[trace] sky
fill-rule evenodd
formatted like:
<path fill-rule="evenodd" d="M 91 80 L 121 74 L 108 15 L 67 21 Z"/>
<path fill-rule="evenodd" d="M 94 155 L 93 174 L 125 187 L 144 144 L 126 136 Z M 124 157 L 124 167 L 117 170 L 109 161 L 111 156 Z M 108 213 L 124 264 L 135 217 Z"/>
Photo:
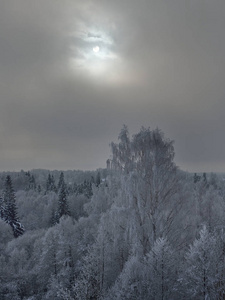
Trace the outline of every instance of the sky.
<path fill-rule="evenodd" d="M 111 155 L 109 143 L 117 141 L 120 130 L 126 124 L 131 135 L 137 133 L 141 127 L 159 128 L 164 132 L 165 137 L 175 141 L 175 162 L 182 170 L 192 172 L 225 172 L 225 4 L 225 0 L 107 0 L 103 1 L 69 0 L 0 0 L 0 171 L 10 171 L 29 170 L 39 168 L 65 170 L 69 169 L 92 170 L 106 167 L 106 161 Z"/>

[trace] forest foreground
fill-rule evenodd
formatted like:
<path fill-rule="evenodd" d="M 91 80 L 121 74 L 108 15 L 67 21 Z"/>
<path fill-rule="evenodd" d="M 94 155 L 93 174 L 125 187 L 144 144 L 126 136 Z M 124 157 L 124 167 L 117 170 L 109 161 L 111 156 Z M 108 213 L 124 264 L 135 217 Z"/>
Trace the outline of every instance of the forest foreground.
<path fill-rule="evenodd" d="M 193 174 L 180 170 L 173 161 L 175 155 L 173 141 L 167 139 L 159 129 L 151 130 L 145 127 L 131 137 L 125 125 L 119 135 L 118 143 L 111 143 L 112 158 L 107 160 L 107 168 L 94 171 L 58 171 L 36 170 L 16 172 L 0 172 L 0 300 L 24 299 L 28 300 L 49 299 L 107 300 L 196 299 L 225 299 L 225 187 L 223 175 L 211 173 Z"/>

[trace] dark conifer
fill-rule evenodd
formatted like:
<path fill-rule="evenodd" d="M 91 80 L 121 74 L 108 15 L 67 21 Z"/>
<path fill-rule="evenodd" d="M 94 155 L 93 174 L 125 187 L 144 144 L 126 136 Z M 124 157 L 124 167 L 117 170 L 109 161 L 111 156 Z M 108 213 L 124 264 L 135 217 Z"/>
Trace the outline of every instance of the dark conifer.
<path fill-rule="evenodd" d="M 14 190 L 12 186 L 11 177 L 8 175 L 6 178 L 4 188 L 3 196 L 1 213 L 2 219 L 12 227 L 14 235 L 14 237 L 18 237 L 24 233 L 24 228 L 20 222 L 19 221 L 17 214 L 16 200 Z"/>
<path fill-rule="evenodd" d="M 36 190 L 36 182 L 34 176 L 35 175 L 31 175 L 29 181 L 29 189 Z"/>
<path fill-rule="evenodd" d="M 41 188 L 40 183 L 37 188 L 38 193 L 41 193 Z"/>
<path fill-rule="evenodd" d="M 196 183 L 200 181 L 201 177 L 202 176 L 197 175 L 197 173 L 194 173 L 194 183 Z"/>
<path fill-rule="evenodd" d="M 96 186 L 98 187 L 100 185 L 101 181 L 101 177 L 100 172 L 98 172 L 96 178 Z"/>
<path fill-rule="evenodd" d="M 64 184 L 65 185 L 64 177 L 64 173 L 62 172 L 61 171 L 58 184 L 57 188 L 59 193 L 61 188 Z"/>
<path fill-rule="evenodd" d="M 69 215 L 69 212 L 67 200 L 67 192 L 66 185 L 64 181 L 64 176 L 62 171 L 60 175 L 60 180 L 58 186 L 59 190 L 58 211 L 57 217 L 58 221 L 63 215 Z"/>
<path fill-rule="evenodd" d="M 0 197 L 0 218 L 3 219 L 4 219 L 5 211 L 4 202 L 3 204 L 3 199 L 4 198 Z"/>
<path fill-rule="evenodd" d="M 53 209 L 51 215 L 49 223 L 50 227 L 51 226 L 57 225 L 55 224 L 58 223 L 59 219 L 58 217 L 58 213 L 54 210 L 56 209 Z"/>
<path fill-rule="evenodd" d="M 48 191 L 52 191 L 56 192 L 56 189 L 54 176 L 49 174 L 47 180 L 46 185 L 46 189 L 47 193 Z"/>

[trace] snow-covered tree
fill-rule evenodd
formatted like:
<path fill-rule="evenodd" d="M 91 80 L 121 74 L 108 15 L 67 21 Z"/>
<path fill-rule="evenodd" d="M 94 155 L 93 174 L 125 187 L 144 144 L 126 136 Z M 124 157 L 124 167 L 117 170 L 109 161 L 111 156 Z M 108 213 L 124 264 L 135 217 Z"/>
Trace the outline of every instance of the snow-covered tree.
<path fill-rule="evenodd" d="M 7 288 L 4 293 L 4 297 L 0 299 L 18 299 L 11 295 L 16 290 L 20 299 L 24 299 L 28 296 L 32 295 L 37 292 L 38 288 L 37 280 L 38 268 L 35 267 L 39 262 L 40 251 L 39 247 L 40 243 L 40 237 L 44 233 L 41 231 L 26 231 L 26 233 L 17 239 L 12 239 L 5 247 L 5 257 L 6 269 L 4 263 L 0 263 L 3 270 L 2 274 L 0 276 L 0 281 L 2 280 L 7 282 Z M 34 254 L 36 251 L 38 254 L 36 257 Z"/>
<path fill-rule="evenodd" d="M 76 281 L 74 286 L 73 291 L 75 295 L 75 299 L 89 300 L 92 299 L 99 299 L 101 295 L 101 275 L 100 270 L 101 266 L 99 264 L 99 258 L 98 251 L 97 247 L 93 246 L 94 247 L 90 247 L 88 253 L 84 256 L 82 260 L 82 264 L 80 270 L 79 275 Z"/>
<path fill-rule="evenodd" d="M 5 182 L 3 194 L 3 198 L 1 207 L 1 215 L 2 219 L 12 227 L 13 231 L 14 237 L 18 237 L 24 233 L 24 228 L 22 224 L 21 224 L 17 215 L 16 199 L 15 196 L 14 190 L 12 185 L 11 178 L 8 174 L 5 181 Z"/>
<path fill-rule="evenodd" d="M 146 262 L 147 266 L 146 278 L 148 279 L 148 299 L 161 299 L 165 300 L 174 298 L 174 289 L 177 278 L 176 273 L 178 266 L 177 262 L 175 258 L 175 254 L 166 238 L 158 238 L 155 243 L 153 247 L 147 256 Z"/>
<path fill-rule="evenodd" d="M 5 222 L 1 219 L 0 220 L 0 251 L 1 255 L 5 250 L 5 247 L 8 241 L 9 242 L 13 237 L 13 232 L 11 226 Z"/>
<path fill-rule="evenodd" d="M 48 191 L 52 191 L 56 192 L 56 189 L 54 176 L 49 173 L 46 184 L 46 189 L 47 193 Z"/>
<path fill-rule="evenodd" d="M 36 190 L 36 181 L 34 175 L 33 174 L 29 176 L 28 190 L 33 189 L 31 190 Z"/>
<path fill-rule="evenodd" d="M 37 266 L 38 270 L 38 281 L 41 288 L 41 292 L 43 293 L 45 291 L 51 277 L 53 276 L 57 276 L 59 272 L 59 262 L 57 258 L 57 251 L 59 239 L 59 233 L 57 228 L 56 227 L 52 227 L 47 231 L 45 235 L 41 241 L 41 253 L 39 253 L 39 262 Z"/>
<path fill-rule="evenodd" d="M 158 128 L 152 131 L 143 127 L 138 134 L 133 135 L 133 139 L 130 139 L 127 127 L 125 125 L 119 136 L 119 144 L 112 143 L 113 163 L 115 169 L 121 170 L 122 174 L 122 188 L 127 199 L 128 207 L 132 207 L 135 212 L 136 226 L 138 229 L 144 253 L 148 252 L 155 241 L 159 237 L 163 234 L 167 234 L 171 231 L 174 220 L 179 211 L 181 202 L 178 194 L 179 182 L 177 174 L 177 167 L 173 161 L 174 157 L 174 151 L 173 142 L 165 138 L 162 132 Z"/>
<path fill-rule="evenodd" d="M 200 236 L 194 242 L 190 247 L 186 255 L 186 262 L 184 266 L 184 270 L 180 277 L 180 283 L 185 295 L 191 299 L 201 300 L 210 299 L 219 299 L 219 292 L 218 284 L 220 280 L 220 268 L 222 267 L 220 259 L 221 254 L 223 254 L 219 252 L 217 241 L 213 234 L 209 232 L 205 225 L 200 232 Z"/>
<path fill-rule="evenodd" d="M 131 256 L 125 265 L 123 270 L 117 279 L 114 285 L 108 292 L 105 300 L 121 300 L 119 299 L 128 300 L 142 300 L 155 299 L 149 297 L 147 290 L 148 286 L 147 278 L 145 276 L 145 271 L 146 267 L 144 263 L 136 256 Z"/>

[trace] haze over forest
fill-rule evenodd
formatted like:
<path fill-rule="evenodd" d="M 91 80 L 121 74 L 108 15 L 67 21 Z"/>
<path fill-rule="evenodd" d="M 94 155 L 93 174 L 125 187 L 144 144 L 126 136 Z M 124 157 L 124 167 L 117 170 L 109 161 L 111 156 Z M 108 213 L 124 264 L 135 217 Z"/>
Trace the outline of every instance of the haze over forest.
<path fill-rule="evenodd" d="M 0 300 L 188 300 L 225 299 L 225 93 L 224 87 L 225 77 L 225 0 L 193 0 L 119 0 L 62 0 L 1 0 L 0 6 Z"/>

